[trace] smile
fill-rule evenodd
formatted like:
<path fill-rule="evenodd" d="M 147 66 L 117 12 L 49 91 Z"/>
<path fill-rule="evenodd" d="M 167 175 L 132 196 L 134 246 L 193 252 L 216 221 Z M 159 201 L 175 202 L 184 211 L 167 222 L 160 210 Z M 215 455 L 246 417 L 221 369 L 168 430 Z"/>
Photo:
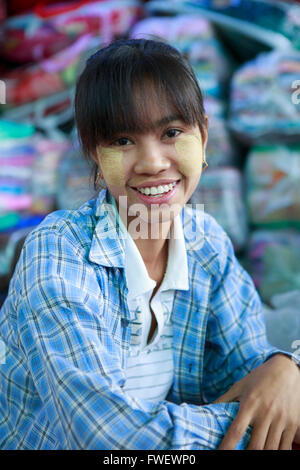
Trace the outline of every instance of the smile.
<path fill-rule="evenodd" d="M 147 205 L 169 203 L 172 199 L 179 185 L 180 181 L 175 181 L 171 183 L 165 184 L 161 184 L 157 186 L 146 186 L 138 188 L 133 188 L 137 195 L 140 200 Z"/>
<path fill-rule="evenodd" d="M 136 190 L 142 194 L 149 196 L 159 196 L 162 194 L 167 193 L 173 189 L 176 184 L 176 182 L 174 182 L 169 184 L 163 185 L 154 186 L 136 189 Z"/>

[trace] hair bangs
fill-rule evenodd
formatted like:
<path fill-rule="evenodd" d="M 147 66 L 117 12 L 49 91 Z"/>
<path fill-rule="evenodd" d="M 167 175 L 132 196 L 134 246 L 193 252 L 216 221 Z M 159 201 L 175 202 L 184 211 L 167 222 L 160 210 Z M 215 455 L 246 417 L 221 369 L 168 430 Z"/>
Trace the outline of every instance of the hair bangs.
<path fill-rule="evenodd" d="M 90 58 L 77 83 L 75 99 L 75 115 L 79 138 L 85 156 L 89 161 L 100 144 L 109 142 L 121 134 L 146 133 L 155 129 L 155 120 L 169 116 L 176 116 L 188 125 L 198 124 L 201 132 L 205 125 L 205 115 L 203 104 L 202 94 L 190 64 L 177 50 L 168 44 L 157 41 L 142 39 L 118 40 L 100 50 Z"/>

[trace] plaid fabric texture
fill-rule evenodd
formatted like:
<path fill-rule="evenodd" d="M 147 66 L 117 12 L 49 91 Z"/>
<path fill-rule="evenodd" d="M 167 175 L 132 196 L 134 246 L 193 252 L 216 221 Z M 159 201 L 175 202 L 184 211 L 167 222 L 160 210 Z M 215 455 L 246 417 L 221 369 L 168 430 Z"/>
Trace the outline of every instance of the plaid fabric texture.
<path fill-rule="evenodd" d="M 174 383 L 166 400 L 155 403 L 130 397 L 123 390 L 126 362 L 130 345 L 131 319 L 126 300 L 127 287 L 124 271 L 124 241 L 117 236 L 117 229 L 108 223 L 109 215 L 100 209 L 111 197 L 106 190 L 76 211 L 57 211 L 51 214 L 27 237 L 15 272 L 10 284 L 9 294 L 0 312 L 0 339 L 5 348 L 5 359 L 0 366 L 0 449 L 9 449 L 216 449 L 238 410 L 239 403 L 210 404 L 233 384 L 278 351 L 267 343 L 260 300 L 251 279 L 235 258 L 232 244 L 223 230 L 211 216 L 202 212 L 202 227 L 195 242 L 189 235 L 195 215 L 194 209 L 183 209 L 182 216 L 189 270 L 189 291 L 176 291 L 173 305 Z M 251 428 L 236 447 L 242 449 L 248 444 Z"/>

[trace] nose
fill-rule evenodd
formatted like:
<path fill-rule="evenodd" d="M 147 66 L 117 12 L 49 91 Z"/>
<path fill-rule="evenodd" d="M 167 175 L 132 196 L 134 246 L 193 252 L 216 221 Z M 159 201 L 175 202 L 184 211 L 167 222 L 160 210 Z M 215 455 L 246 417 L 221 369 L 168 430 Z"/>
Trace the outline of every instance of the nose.
<path fill-rule="evenodd" d="M 154 175 L 166 170 L 171 167 L 171 161 L 169 153 L 171 151 L 164 147 L 164 145 L 158 142 L 151 140 L 140 145 L 137 151 L 135 167 L 135 172 L 138 174 L 149 174 Z"/>

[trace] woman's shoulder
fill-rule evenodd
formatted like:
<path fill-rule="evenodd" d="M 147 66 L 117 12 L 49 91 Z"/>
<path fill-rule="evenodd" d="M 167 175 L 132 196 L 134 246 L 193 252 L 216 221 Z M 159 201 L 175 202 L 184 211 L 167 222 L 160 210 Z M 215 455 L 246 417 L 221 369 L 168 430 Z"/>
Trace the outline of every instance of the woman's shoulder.
<path fill-rule="evenodd" d="M 87 241 L 92 239 L 92 237 L 96 222 L 95 211 L 95 199 L 92 199 L 83 204 L 82 206 L 76 209 L 64 210 L 57 210 L 48 214 L 40 224 L 31 231 L 27 237 L 26 241 L 37 239 L 37 238 L 41 240 L 48 238 L 53 235 L 62 239 L 68 239 L 74 243 L 82 245 L 87 243 Z"/>
<path fill-rule="evenodd" d="M 188 205 L 184 209 L 182 216 L 182 222 L 187 251 L 194 259 L 199 261 L 206 271 L 213 275 L 218 275 L 223 272 L 230 256 L 234 255 L 234 252 L 231 240 L 219 222 L 211 215 L 204 211 L 202 207 L 200 209 Z"/>

